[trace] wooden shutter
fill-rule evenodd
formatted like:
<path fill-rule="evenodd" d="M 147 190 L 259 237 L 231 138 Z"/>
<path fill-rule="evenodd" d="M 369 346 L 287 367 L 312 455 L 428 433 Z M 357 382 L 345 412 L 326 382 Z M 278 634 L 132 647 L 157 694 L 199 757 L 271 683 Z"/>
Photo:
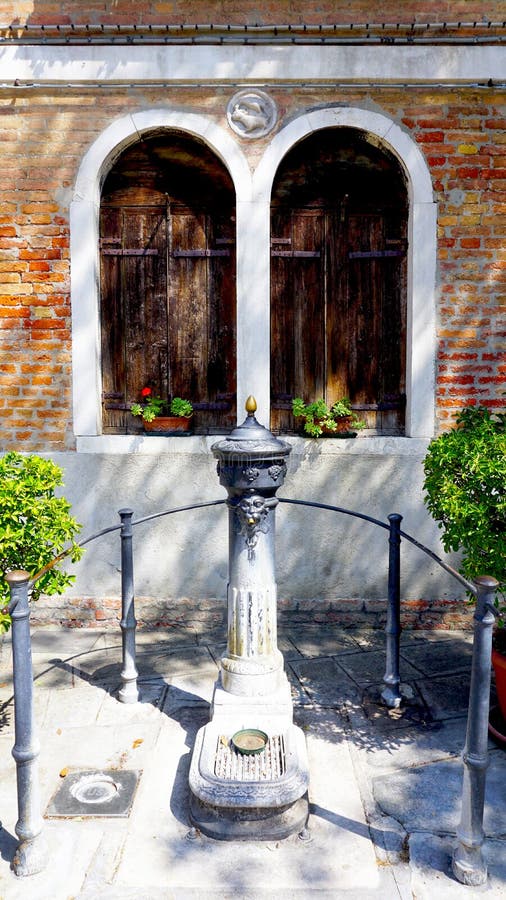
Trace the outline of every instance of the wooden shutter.
<path fill-rule="evenodd" d="M 101 205 L 101 298 L 103 418 L 105 432 L 133 432 L 142 430 L 142 422 L 129 414 L 130 403 L 138 399 L 142 387 L 149 386 L 162 397 L 181 396 L 191 400 L 196 410 L 194 423 L 196 432 L 225 431 L 235 422 L 236 324 L 234 187 L 226 167 L 205 144 L 188 135 L 168 131 L 147 136 L 121 153 L 104 182 Z"/>
<path fill-rule="evenodd" d="M 346 284 L 342 284 L 345 301 L 342 306 L 348 337 L 347 374 L 348 393 L 359 415 L 369 427 L 384 433 L 402 433 L 404 425 L 405 389 L 405 283 L 406 243 L 398 216 L 392 224 L 391 217 L 380 214 L 351 214 L 347 222 L 347 243 Z"/>
<path fill-rule="evenodd" d="M 194 402 L 199 430 L 205 432 L 227 429 L 235 423 L 235 379 L 236 375 L 235 352 L 235 240 L 231 220 L 217 221 L 208 213 L 182 209 L 171 212 L 171 244 L 169 267 L 169 319 L 170 395 L 188 397 Z"/>
<path fill-rule="evenodd" d="M 134 432 L 142 430 L 142 422 L 129 414 L 130 403 L 139 399 L 141 389 L 148 384 L 161 397 L 181 396 L 194 402 L 196 430 L 204 433 L 226 430 L 235 423 L 236 337 L 235 292 L 235 237 L 232 219 L 215 218 L 207 212 L 191 210 L 180 205 L 171 209 L 163 207 L 102 208 L 101 231 L 103 426 L 105 432 Z"/>
<path fill-rule="evenodd" d="M 103 428 L 105 432 L 128 432 L 142 429 L 141 422 L 129 414 L 130 403 L 138 399 L 143 386 L 150 384 L 159 392 L 166 393 L 168 378 L 167 332 L 167 281 L 166 258 L 167 227 L 165 208 L 113 208 L 103 207 L 101 221 L 101 328 L 103 388 Z"/>
<path fill-rule="evenodd" d="M 391 433 L 402 433 L 404 424 L 405 318 L 405 267 L 406 245 L 403 218 L 398 214 L 348 212 L 344 202 L 331 208 L 293 209 L 278 207 L 272 211 L 271 270 L 271 427 L 281 431 L 291 431 L 296 426 L 290 412 L 292 398 L 299 395 L 308 402 L 323 396 L 330 405 L 343 396 L 349 397 L 359 416 L 374 430 Z"/>
<path fill-rule="evenodd" d="M 323 259 L 323 220 L 319 210 L 279 210 L 273 214 L 271 245 L 271 393 L 272 409 L 271 428 L 282 431 L 293 430 L 293 418 L 291 414 L 291 398 L 295 396 L 321 396 L 325 389 L 325 298 L 322 274 Z"/>

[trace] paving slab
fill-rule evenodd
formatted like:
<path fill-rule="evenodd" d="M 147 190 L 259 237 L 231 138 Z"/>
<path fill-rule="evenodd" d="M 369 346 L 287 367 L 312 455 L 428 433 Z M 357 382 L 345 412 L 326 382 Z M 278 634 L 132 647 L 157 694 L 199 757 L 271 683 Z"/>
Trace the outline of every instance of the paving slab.
<path fill-rule="evenodd" d="M 460 820 L 463 763 L 459 760 L 448 760 L 425 766 L 374 776 L 372 784 L 373 792 L 376 802 L 384 814 L 391 816 L 401 822 L 407 831 L 423 830 L 455 833 Z M 489 767 L 487 773 L 485 801 L 484 828 L 488 835 L 497 837 L 506 834 L 506 757 L 503 751 L 495 750 L 489 754 Z"/>
<path fill-rule="evenodd" d="M 504 842 L 489 840 L 484 843 L 483 856 L 487 863 L 489 875 L 486 885 L 472 887 L 464 886 L 457 881 L 451 870 L 451 862 L 456 840 L 448 835 L 439 836 L 424 832 L 415 832 L 410 836 L 409 845 L 412 896 L 418 900 L 465 900 L 466 897 L 472 900 L 483 897 L 483 900 L 503 900 L 506 896 L 506 846 Z"/>
<path fill-rule="evenodd" d="M 293 660 L 289 664 L 304 689 L 312 700 L 321 706 L 340 706 L 357 698 L 359 691 L 352 679 L 331 659 L 323 659 Z"/>
<path fill-rule="evenodd" d="M 484 852 L 491 872 L 487 886 L 471 889 L 457 883 L 451 872 L 451 858 L 460 811 L 462 771 L 461 754 L 465 736 L 469 681 L 468 666 L 472 636 L 465 633 L 405 632 L 402 636 L 402 709 L 387 711 L 379 699 L 384 668 L 384 633 L 321 627 L 284 629 L 280 643 L 294 698 L 294 719 L 306 736 L 310 765 L 311 841 L 303 842 L 295 835 L 278 842 L 217 842 L 204 837 L 188 840 L 189 762 L 197 730 L 208 721 L 212 691 L 225 642 L 216 631 L 207 635 L 164 630 L 138 631 L 140 704 L 120 704 L 115 694 L 121 683 L 121 637 L 118 633 L 38 627 L 33 630 L 35 663 L 34 704 L 41 749 L 39 763 L 42 812 L 67 771 L 75 769 L 133 769 L 142 773 L 128 819 L 45 820 L 52 861 L 46 872 L 28 879 L 15 878 L 9 867 L 17 842 L 14 831 L 17 814 L 12 702 L 0 708 L 0 882 L 0 900 L 218 900 L 306 900 L 314 895 L 319 900 L 472 900 L 482 896 L 506 900 L 506 757 L 504 748 L 491 743 L 487 782 Z M 9 638 L 0 652 L 0 696 L 7 701 L 12 677 Z M 417 672 L 406 679 L 408 665 Z"/>
<path fill-rule="evenodd" d="M 342 633 L 342 632 L 326 634 L 322 636 L 320 632 L 310 633 L 305 629 L 298 633 L 294 632 L 291 636 L 292 642 L 301 656 L 306 657 L 339 656 L 344 653 L 353 652 L 357 650 L 357 645 L 353 638 Z M 280 649 L 284 649 L 280 644 Z"/>
<path fill-rule="evenodd" d="M 373 771 L 395 769 L 395 770 L 424 765 L 451 758 L 460 760 L 465 740 L 467 718 L 429 724 L 424 729 L 408 727 L 396 729 L 385 741 L 377 740 L 373 743 L 363 740 L 360 728 L 354 730 L 354 741 L 358 749 L 365 746 L 365 762 Z"/>
<path fill-rule="evenodd" d="M 405 678 L 405 664 L 411 665 L 424 674 L 435 676 L 470 670 L 472 657 L 472 644 L 455 640 L 451 642 L 441 642 L 437 644 L 421 643 L 412 643 L 407 647 L 402 648 L 400 654 L 400 672 Z"/>
<path fill-rule="evenodd" d="M 416 681 L 416 685 L 422 696 L 434 719 L 444 719 L 466 715 L 467 713 L 469 699 L 470 677 L 469 673 L 463 672 L 457 675 L 442 676 L 429 679 L 425 678 Z"/>
<path fill-rule="evenodd" d="M 374 683 L 382 682 L 385 672 L 385 652 L 380 650 L 342 655 L 336 660 L 339 666 L 355 681 L 359 684 L 363 685 Z M 405 681 L 420 675 L 420 670 L 416 669 L 409 662 L 404 662 L 402 666 L 402 676 Z"/>
<path fill-rule="evenodd" d="M 68 900 L 79 895 L 89 867 L 100 845 L 102 838 L 102 829 L 93 822 L 89 822 L 76 828 L 74 823 L 46 823 L 44 832 L 48 855 L 51 862 L 43 872 L 27 877 L 18 877 L 3 864 L 0 868 L 0 897 L 4 900 Z M 3 828 L 0 832 L 0 855 L 9 858 L 16 843 L 14 835 Z"/>

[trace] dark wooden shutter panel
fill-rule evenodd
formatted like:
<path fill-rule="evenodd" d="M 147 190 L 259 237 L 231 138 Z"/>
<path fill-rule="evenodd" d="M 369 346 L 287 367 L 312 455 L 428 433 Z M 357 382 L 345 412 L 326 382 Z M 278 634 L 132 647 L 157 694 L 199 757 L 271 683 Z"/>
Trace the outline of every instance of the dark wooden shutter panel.
<path fill-rule="evenodd" d="M 138 399 L 142 387 L 149 386 L 162 397 L 182 396 L 191 400 L 196 410 L 195 431 L 202 432 L 227 430 L 235 422 L 236 345 L 236 301 L 234 188 L 226 167 L 206 145 L 190 136 L 168 132 L 145 138 L 123 152 L 104 181 L 101 208 L 101 315 L 102 341 L 103 425 L 105 432 L 134 432 L 142 430 L 142 422 L 128 413 L 131 402 Z"/>
<path fill-rule="evenodd" d="M 319 395 L 324 391 L 325 326 L 323 281 L 321 275 L 323 260 L 323 221 L 318 211 L 295 210 L 291 212 L 279 211 L 273 215 L 271 246 L 271 361 L 272 427 L 279 431 L 293 430 L 290 398 L 294 396 L 307 396 L 308 392 Z"/>
<path fill-rule="evenodd" d="M 130 404 L 139 398 L 142 387 L 152 385 L 158 393 L 166 391 L 167 378 L 166 239 L 166 220 L 164 208 L 112 208 L 103 207 L 101 219 L 101 315 L 103 394 L 103 427 L 105 432 L 123 432 L 139 430 L 142 426 L 129 412 Z"/>
<path fill-rule="evenodd" d="M 403 217 L 370 212 L 349 214 L 343 206 L 297 210 L 279 207 L 273 209 L 271 248 L 271 425 L 275 430 L 292 431 L 296 426 L 290 412 L 292 398 L 299 395 L 308 402 L 324 396 L 329 405 L 344 396 L 349 397 L 359 416 L 375 431 L 403 433 L 405 396 L 405 271 L 406 243 Z"/>

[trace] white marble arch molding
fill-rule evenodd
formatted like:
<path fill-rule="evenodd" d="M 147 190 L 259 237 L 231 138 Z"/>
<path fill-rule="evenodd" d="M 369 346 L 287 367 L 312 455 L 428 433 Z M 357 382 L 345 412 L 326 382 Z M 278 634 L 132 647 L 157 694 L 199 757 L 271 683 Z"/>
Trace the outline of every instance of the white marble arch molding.
<path fill-rule="evenodd" d="M 278 132 L 267 148 L 254 174 L 252 199 L 255 206 L 266 210 L 270 203 L 273 181 L 280 162 L 294 145 L 318 130 L 330 128 L 355 128 L 367 133 L 377 146 L 386 148 L 397 158 L 406 176 L 409 204 L 408 242 L 407 351 L 407 389 L 406 436 L 428 438 L 434 435 L 436 346 L 435 339 L 435 290 L 437 234 L 437 207 L 434 199 L 430 173 L 422 153 L 410 135 L 385 115 L 364 109 L 345 107 L 330 107 L 304 113 L 293 120 Z"/>
<path fill-rule="evenodd" d="M 99 312 L 99 221 L 101 190 L 105 178 L 117 159 L 125 149 L 151 132 L 163 130 L 188 134 L 200 139 L 218 156 L 229 172 L 235 187 L 237 203 L 249 203 L 251 196 L 251 174 L 244 155 L 233 137 L 206 117 L 202 115 L 164 109 L 150 109 L 127 115 L 115 121 L 102 132 L 86 153 L 81 163 L 70 208 L 73 387 L 73 415 L 75 435 L 101 435 L 100 317 Z"/>
<path fill-rule="evenodd" d="M 277 133 L 267 147 L 253 176 L 236 140 L 205 116 L 164 109 L 151 109 L 125 116 L 112 123 L 95 141 L 82 160 L 70 209 L 74 432 L 76 436 L 101 436 L 101 394 L 99 288 L 99 217 L 101 188 L 107 173 L 124 150 L 150 132 L 163 129 L 187 133 L 203 140 L 217 155 L 228 169 L 236 190 L 237 216 L 237 380 L 238 418 L 242 419 L 244 401 L 250 392 L 257 397 L 260 422 L 269 422 L 270 312 L 270 201 L 273 181 L 280 162 L 291 147 L 313 132 L 330 127 L 350 127 L 363 130 L 373 140 L 389 149 L 398 159 L 406 176 L 409 200 L 409 217 L 407 343 L 407 391 L 406 434 L 411 437 L 430 438 L 434 433 L 435 345 L 436 211 L 429 172 L 421 151 L 406 132 L 385 115 L 358 108 L 330 107 L 303 113 L 294 119 Z"/>

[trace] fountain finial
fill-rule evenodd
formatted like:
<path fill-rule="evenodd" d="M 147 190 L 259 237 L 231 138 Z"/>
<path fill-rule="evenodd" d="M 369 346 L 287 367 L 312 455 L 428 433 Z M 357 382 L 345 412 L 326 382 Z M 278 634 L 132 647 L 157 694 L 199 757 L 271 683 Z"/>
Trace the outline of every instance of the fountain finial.
<path fill-rule="evenodd" d="M 246 401 L 245 405 L 245 409 L 249 416 L 254 416 L 257 409 L 257 404 L 256 400 L 253 395 L 249 395 Z"/>

